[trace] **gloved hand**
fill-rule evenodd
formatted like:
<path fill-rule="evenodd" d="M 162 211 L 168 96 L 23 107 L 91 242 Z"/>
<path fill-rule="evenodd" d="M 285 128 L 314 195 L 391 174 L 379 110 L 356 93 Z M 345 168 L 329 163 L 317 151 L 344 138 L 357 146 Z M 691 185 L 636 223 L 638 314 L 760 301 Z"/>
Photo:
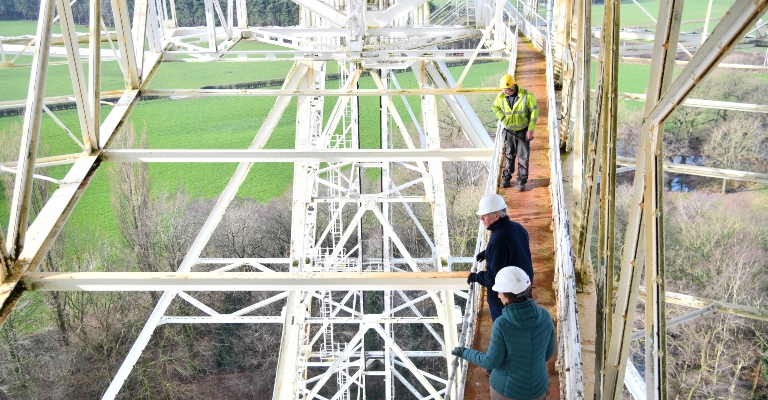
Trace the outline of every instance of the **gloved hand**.
<path fill-rule="evenodd" d="M 485 260 L 485 257 L 486 251 L 484 250 L 480 252 L 476 255 L 476 260 L 477 262 L 481 262 Z"/>
<path fill-rule="evenodd" d="M 461 357 L 465 348 L 461 346 L 454 348 L 451 352 L 452 355 L 459 357 Z"/>
<path fill-rule="evenodd" d="M 473 272 L 471 272 L 468 276 L 467 280 L 467 284 L 471 284 L 472 283 L 477 282 L 477 273 Z"/>

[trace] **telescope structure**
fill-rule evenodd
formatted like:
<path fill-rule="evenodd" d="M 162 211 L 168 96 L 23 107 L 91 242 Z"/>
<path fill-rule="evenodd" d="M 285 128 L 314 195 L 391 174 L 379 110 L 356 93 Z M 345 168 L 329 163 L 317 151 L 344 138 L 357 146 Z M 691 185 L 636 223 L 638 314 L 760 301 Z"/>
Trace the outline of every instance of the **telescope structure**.
<path fill-rule="evenodd" d="M 666 399 L 666 301 L 696 308 L 677 324 L 715 311 L 768 321 L 767 311 L 665 292 L 662 173 L 665 169 L 660 139 L 666 117 L 684 103 L 695 86 L 740 42 L 765 40 L 767 0 L 736 0 L 710 34 L 680 34 L 682 0 L 661 0 L 655 31 L 642 35 L 619 30 L 619 0 L 606 0 L 602 30 L 592 30 L 590 0 L 451 0 L 437 7 L 424 0 L 292 0 L 299 5 L 299 26 L 269 27 L 248 25 L 249 2 L 204 0 L 206 26 L 178 26 L 174 0 L 136 0 L 130 10 L 126 0 L 110 0 L 113 20 L 103 21 L 101 0 L 91 0 L 89 33 L 77 33 L 68 0 L 41 0 L 36 37 L 3 39 L 3 61 L 12 66 L 14 54 L 33 54 L 28 98 L 2 107 L 25 107 L 18 159 L 1 165 L 16 176 L 7 234 L 0 237 L 0 324 L 27 291 L 161 291 L 156 306 L 102 397 L 115 399 L 156 330 L 167 324 L 278 324 L 282 331 L 272 399 L 366 399 L 373 381 L 384 390 L 376 398 L 463 399 L 468 366 L 449 355 L 452 348 L 473 343 L 476 316 L 484 301 L 478 288 L 466 285 L 467 271 L 480 268 L 472 256 L 451 253 L 445 186 L 446 163 L 480 162 L 487 178 L 485 193 L 497 192 L 502 153 L 501 127 L 486 127 L 472 106 L 470 97 L 497 93 L 499 88 L 464 85 L 475 64 L 494 61 L 506 62 L 506 73 L 516 74 L 518 47 L 534 45 L 547 62 L 541 78 L 547 94 L 548 126 L 539 128 L 548 144 L 556 306 L 551 312 L 558 326 L 558 389 L 561 398 L 620 398 L 625 384 L 635 398 Z M 36 272 L 96 172 L 107 163 L 238 163 L 235 170 L 175 272 Z M 246 149 L 118 149 L 112 147 L 140 99 L 149 96 L 172 98 L 222 96 L 252 97 L 272 104 Z M 292 162 L 290 256 L 205 258 L 203 252 L 256 162 Z M 165 63 L 277 63 L 293 63 L 279 88 L 152 88 L 149 82 Z M 638 156 L 633 160 L 615 156 L 619 61 L 637 50 L 620 44 L 620 40 L 645 40 L 652 56 Z M 64 101 L 75 101 L 78 126 L 63 126 L 82 152 L 37 157 L 42 118 L 55 117 L 48 106 Z M 617 164 L 633 166 L 635 175 L 629 218 L 618 277 L 613 276 L 615 188 Z M 199 294 L 214 291 L 268 291 L 262 300 L 230 313 L 204 302 Z M 47 67 L 63 56 L 69 65 L 73 96 L 45 97 Z M 264 148 L 282 118 L 295 118 L 295 140 L 291 149 Z M 123 90 L 104 92 L 101 86 L 101 65 L 106 60 L 117 60 L 125 85 Z M 30 218 L 33 181 L 51 179 L 57 189 L 34 218 Z M 439 101 L 465 138 L 466 147 L 451 147 L 440 130 Z M 686 173 L 768 182 L 767 176 L 747 172 L 694 168 Z M 645 338 L 644 377 L 628 358 L 628 347 L 634 336 Z M 378 98 L 376 128 L 362 118 L 360 98 Z M 62 180 L 35 174 L 35 168 L 68 164 L 69 171 Z M 598 263 L 593 270 L 588 251 L 595 214 L 598 220 Z M 633 332 L 635 307 L 644 295 L 645 330 Z M 416 329 L 423 333 L 418 350 L 407 347 L 404 333 Z M 692 56 L 675 77 L 672 73 L 678 48 Z M 169 305 L 184 301 L 197 315 L 171 315 Z M 584 334 L 578 309 L 589 313 L 596 329 Z M 361 143 L 361 128 L 376 131 L 376 147 Z M 280 46 L 279 50 L 243 50 L 252 41 Z M 560 150 L 572 152 L 572 171 L 563 172 Z M 478 226 L 475 254 L 487 243 L 483 226 Z M 591 92 L 591 55 L 597 57 L 597 82 Z M 423 246 L 408 248 L 404 235 L 416 235 Z M 360 87 L 361 76 L 370 76 L 376 87 Z M 60 23 L 62 34 L 53 34 L 54 25 Z M 595 346 L 584 346 L 585 335 Z M 409 73 L 408 83 L 397 79 Z"/>

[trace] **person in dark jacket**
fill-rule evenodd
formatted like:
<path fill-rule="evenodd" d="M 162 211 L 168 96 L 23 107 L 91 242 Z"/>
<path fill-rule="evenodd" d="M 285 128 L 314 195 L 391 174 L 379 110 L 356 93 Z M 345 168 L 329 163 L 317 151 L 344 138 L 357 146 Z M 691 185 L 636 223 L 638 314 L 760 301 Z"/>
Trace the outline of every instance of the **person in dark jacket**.
<path fill-rule="evenodd" d="M 451 353 L 481 367 L 492 370 L 489 381 L 491 400 L 544 400 L 549 384 L 546 363 L 554 354 L 556 346 L 554 324 L 548 312 L 537 304 L 531 297 L 531 284 L 528 275 L 522 269 L 512 266 L 502 269 L 497 275 L 493 290 L 499 293 L 498 296 L 505 305 L 501 317 L 494 322 L 491 340 L 487 353 L 463 347 L 456 347 Z"/>
<path fill-rule="evenodd" d="M 468 284 L 476 282 L 487 288 L 487 299 L 493 322 L 502 314 L 503 305 L 493 287 L 497 273 L 503 268 L 510 265 L 514 265 L 524 270 L 532 282 L 534 278 L 528 232 L 521 224 L 513 221 L 506 215 L 507 207 L 503 198 L 497 194 L 487 194 L 480 200 L 478 214 L 487 229 L 491 231 L 491 235 L 485 250 L 477 254 L 476 258 L 478 262 L 485 261 L 486 267 L 485 271 L 475 272 L 470 273 L 468 277 Z"/>

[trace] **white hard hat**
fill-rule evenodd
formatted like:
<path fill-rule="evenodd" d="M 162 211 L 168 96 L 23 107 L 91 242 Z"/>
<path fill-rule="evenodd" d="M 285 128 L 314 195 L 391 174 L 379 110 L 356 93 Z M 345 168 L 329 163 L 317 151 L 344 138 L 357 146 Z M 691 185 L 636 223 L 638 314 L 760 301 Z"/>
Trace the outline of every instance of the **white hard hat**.
<path fill-rule="evenodd" d="M 518 267 L 513 266 L 509 266 L 502 269 L 497 273 L 492 290 L 501 293 L 512 293 L 517 295 L 524 292 L 531 284 L 530 279 L 526 272 Z"/>
<path fill-rule="evenodd" d="M 491 193 L 492 194 L 487 194 L 482 197 L 479 203 L 479 207 L 476 213 L 478 215 L 484 215 L 495 211 L 499 211 L 508 208 L 504 200 L 500 195 Z"/>

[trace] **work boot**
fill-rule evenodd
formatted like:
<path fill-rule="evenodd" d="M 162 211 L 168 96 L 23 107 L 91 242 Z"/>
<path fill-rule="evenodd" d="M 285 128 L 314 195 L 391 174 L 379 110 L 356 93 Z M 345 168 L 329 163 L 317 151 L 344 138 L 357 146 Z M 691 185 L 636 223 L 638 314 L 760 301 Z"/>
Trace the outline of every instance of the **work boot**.
<path fill-rule="evenodd" d="M 519 183 L 517 187 L 518 191 L 522 191 L 521 192 L 525 190 L 525 184 L 523 183 Z"/>
<path fill-rule="evenodd" d="M 502 184 L 501 185 L 502 188 L 510 188 L 511 186 L 510 181 L 508 180 L 503 180 Z"/>

